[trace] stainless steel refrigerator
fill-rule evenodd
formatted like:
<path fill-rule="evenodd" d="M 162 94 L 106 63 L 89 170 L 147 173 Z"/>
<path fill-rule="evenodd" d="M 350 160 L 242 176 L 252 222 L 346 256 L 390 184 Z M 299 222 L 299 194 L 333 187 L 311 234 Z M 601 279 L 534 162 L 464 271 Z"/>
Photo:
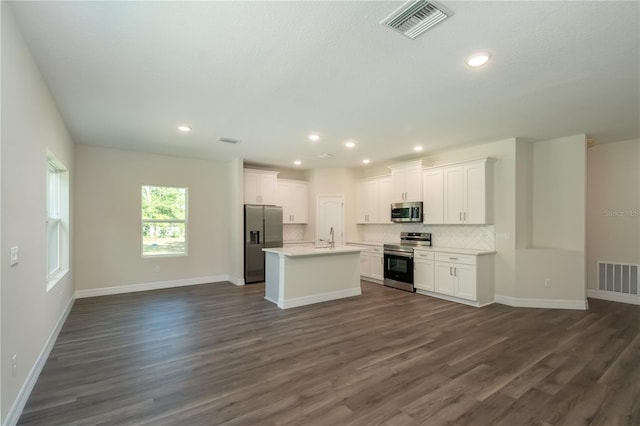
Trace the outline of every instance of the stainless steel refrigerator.
<path fill-rule="evenodd" d="M 261 282 L 265 280 L 265 253 L 261 250 L 265 248 L 283 247 L 283 216 L 282 207 L 274 206 L 250 205 L 245 205 L 244 212 L 244 273 L 245 283 L 250 283 Z"/>

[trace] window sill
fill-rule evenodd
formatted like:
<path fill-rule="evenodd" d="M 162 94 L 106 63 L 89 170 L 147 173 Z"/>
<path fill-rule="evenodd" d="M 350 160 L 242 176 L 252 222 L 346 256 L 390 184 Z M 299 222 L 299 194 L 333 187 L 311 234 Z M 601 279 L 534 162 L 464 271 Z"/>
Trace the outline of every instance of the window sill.
<path fill-rule="evenodd" d="M 48 280 L 46 288 L 47 292 L 48 292 L 57 285 L 57 283 L 65 277 L 69 271 L 70 270 L 66 269 L 61 271 L 60 271 Z"/>
<path fill-rule="evenodd" d="M 189 255 L 186 253 L 181 253 L 179 254 L 143 254 L 142 257 L 144 259 L 165 258 L 170 257 L 186 257 Z"/>

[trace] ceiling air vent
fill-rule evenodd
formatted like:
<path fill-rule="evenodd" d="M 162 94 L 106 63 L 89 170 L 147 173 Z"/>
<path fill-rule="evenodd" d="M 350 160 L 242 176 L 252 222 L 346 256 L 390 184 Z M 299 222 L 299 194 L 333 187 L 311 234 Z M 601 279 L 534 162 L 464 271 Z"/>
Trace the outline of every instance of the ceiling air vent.
<path fill-rule="evenodd" d="M 435 3 L 424 0 L 418 0 L 416 1 L 409 1 L 379 23 L 385 25 L 403 34 L 411 39 L 413 39 L 453 14 Z"/>
<path fill-rule="evenodd" d="M 239 140 L 234 139 L 225 137 L 219 137 L 217 140 L 220 142 L 231 144 L 235 144 L 239 143 Z"/>

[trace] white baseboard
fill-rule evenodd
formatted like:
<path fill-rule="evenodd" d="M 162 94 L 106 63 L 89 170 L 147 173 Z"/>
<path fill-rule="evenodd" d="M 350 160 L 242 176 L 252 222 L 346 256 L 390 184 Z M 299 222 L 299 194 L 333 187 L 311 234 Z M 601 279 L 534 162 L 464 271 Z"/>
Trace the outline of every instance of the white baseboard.
<path fill-rule="evenodd" d="M 492 301 L 487 303 L 481 304 L 476 301 L 472 301 L 455 297 L 442 294 L 420 289 L 416 289 L 416 293 L 419 294 L 433 297 L 462 304 L 474 307 L 481 307 L 489 305 L 495 303 Z"/>
<path fill-rule="evenodd" d="M 605 291 L 596 290 L 589 289 L 587 292 L 588 297 L 605 300 L 623 303 L 631 304 L 640 305 L 640 296 L 631 295 L 627 294 L 623 294 Z"/>
<path fill-rule="evenodd" d="M 538 308 L 559 309 L 588 310 L 588 304 L 587 300 L 571 300 L 549 299 L 518 298 L 496 294 L 495 297 L 495 302 L 509 306 L 515 307 Z"/>
<path fill-rule="evenodd" d="M 210 283 L 217 282 L 230 281 L 229 275 L 219 275 L 217 276 L 207 276 L 176 280 L 126 285 L 99 288 L 95 289 L 81 290 L 76 290 L 76 298 L 82 298 L 117 294 L 144 291 L 161 289 Z M 238 284 L 234 282 L 235 285 L 244 285 Z"/>
<path fill-rule="evenodd" d="M 383 280 L 378 279 L 376 278 L 364 276 L 361 276 L 361 280 L 370 282 L 383 285 Z"/>
<path fill-rule="evenodd" d="M 284 309 L 307 305 L 317 303 L 338 299 L 361 295 L 361 288 L 359 287 L 313 295 L 289 299 L 278 298 L 278 308 Z"/>
<path fill-rule="evenodd" d="M 7 415 L 4 426 L 12 426 L 16 425 L 41 372 L 56 341 L 60 331 L 70 312 L 76 298 L 72 296 L 53 329 L 30 371 Z"/>
<path fill-rule="evenodd" d="M 227 279 L 227 280 L 237 286 L 243 286 L 245 285 L 245 281 L 244 278 L 235 277 L 230 275 L 229 275 Z"/>

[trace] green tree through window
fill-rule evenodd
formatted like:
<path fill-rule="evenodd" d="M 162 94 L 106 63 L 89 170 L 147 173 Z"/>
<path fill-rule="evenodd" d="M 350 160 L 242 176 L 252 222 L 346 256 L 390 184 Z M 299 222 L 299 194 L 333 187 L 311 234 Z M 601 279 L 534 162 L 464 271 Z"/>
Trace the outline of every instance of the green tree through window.
<path fill-rule="evenodd" d="M 186 239 L 187 223 L 187 188 L 167 187 L 143 185 L 141 193 L 142 239 L 142 256 L 171 255 L 185 255 L 187 251 Z"/>

